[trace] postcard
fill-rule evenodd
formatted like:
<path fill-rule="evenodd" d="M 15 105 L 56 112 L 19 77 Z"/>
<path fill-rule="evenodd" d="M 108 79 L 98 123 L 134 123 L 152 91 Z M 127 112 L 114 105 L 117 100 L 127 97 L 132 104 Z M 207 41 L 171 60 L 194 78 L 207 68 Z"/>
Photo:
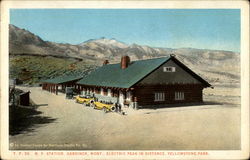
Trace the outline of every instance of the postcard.
<path fill-rule="evenodd" d="M 1 159 L 8 159 L 249 159 L 249 6 L 247 1 L 2 1 L 1 8 Z"/>

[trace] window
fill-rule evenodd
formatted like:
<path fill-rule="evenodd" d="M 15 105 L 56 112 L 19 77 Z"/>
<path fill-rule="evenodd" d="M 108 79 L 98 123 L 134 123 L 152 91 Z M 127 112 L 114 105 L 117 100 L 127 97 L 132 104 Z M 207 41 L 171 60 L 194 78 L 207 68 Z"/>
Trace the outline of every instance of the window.
<path fill-rule="evenodd" d="M 163 67 L 163 71 L 166 72 L 175 72 L 176 70 L 176 68 L 174 67 Z"/>
<path fill-rule="evenodd" d="M 154 101 L 165 101 L 165 93 L 154 93 Z"/>
<path fill-rule="evenodd" d="M 184 92 L 175 92 L 175 100 L 184 100 Z"/>

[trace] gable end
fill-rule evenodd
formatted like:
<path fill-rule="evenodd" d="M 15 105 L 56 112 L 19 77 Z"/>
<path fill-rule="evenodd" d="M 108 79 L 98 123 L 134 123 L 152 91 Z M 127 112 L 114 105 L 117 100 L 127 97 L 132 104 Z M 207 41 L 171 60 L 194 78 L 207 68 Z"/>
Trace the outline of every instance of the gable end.
<path fill-rule="evenodd" d="M 174 57 L 171 57 L 171 58 L 175 63 L 181 67 L 187 72 L 199 81 L 206 87 L 211 87 L 211 84 L 210 84 L 205 80 L 198 75 L 190 69 L 185 65 L 179 61 L 179 60 Z"/>
<path fill-rule="evenodd" d="M 146 75 L 139 81 L 135 84 L 132 86 L 139 85 L 146 85 L 151 84 L 149 85 L 164 84 L 201 84 L 205 87 L 210 87 L 211 85 L 195 73 L 182 63 L 174 57 L 172 55 L 169 59 L 160 65 L 148 74 Z"/>

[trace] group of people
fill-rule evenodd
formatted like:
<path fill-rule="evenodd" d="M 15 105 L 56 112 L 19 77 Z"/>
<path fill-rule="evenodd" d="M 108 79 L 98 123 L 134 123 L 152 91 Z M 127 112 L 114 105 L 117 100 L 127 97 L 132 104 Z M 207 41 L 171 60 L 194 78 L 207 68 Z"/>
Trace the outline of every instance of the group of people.
<path fill-rule="evenodd" d="M 115 111 L 117 112 L 121 112 L 121 104 L 117 103 L 115 103 Z"/>

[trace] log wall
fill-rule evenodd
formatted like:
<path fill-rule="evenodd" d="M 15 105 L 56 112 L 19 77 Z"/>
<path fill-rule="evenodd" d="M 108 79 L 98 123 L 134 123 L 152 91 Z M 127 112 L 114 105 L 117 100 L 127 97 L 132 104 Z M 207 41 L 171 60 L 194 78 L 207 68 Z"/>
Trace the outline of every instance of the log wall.
<path fill-rule="evenodd" d="M 136 97 L 138 104 L 142 106 L 144 105 L 148 105 L 167 104 L 172 104 L 185 103 L 202 102 L 202 94 L 203 86 L 199 84 L 174 84 L 172 85 L 151 85 L 135 86 L 134 93 L 134 97 Z M 163 101 L 155 101 L 155 93 L 165 93 L 165 100 Z M 175 92 L 184 92 L 184 100 L 175 100 Z"/>

